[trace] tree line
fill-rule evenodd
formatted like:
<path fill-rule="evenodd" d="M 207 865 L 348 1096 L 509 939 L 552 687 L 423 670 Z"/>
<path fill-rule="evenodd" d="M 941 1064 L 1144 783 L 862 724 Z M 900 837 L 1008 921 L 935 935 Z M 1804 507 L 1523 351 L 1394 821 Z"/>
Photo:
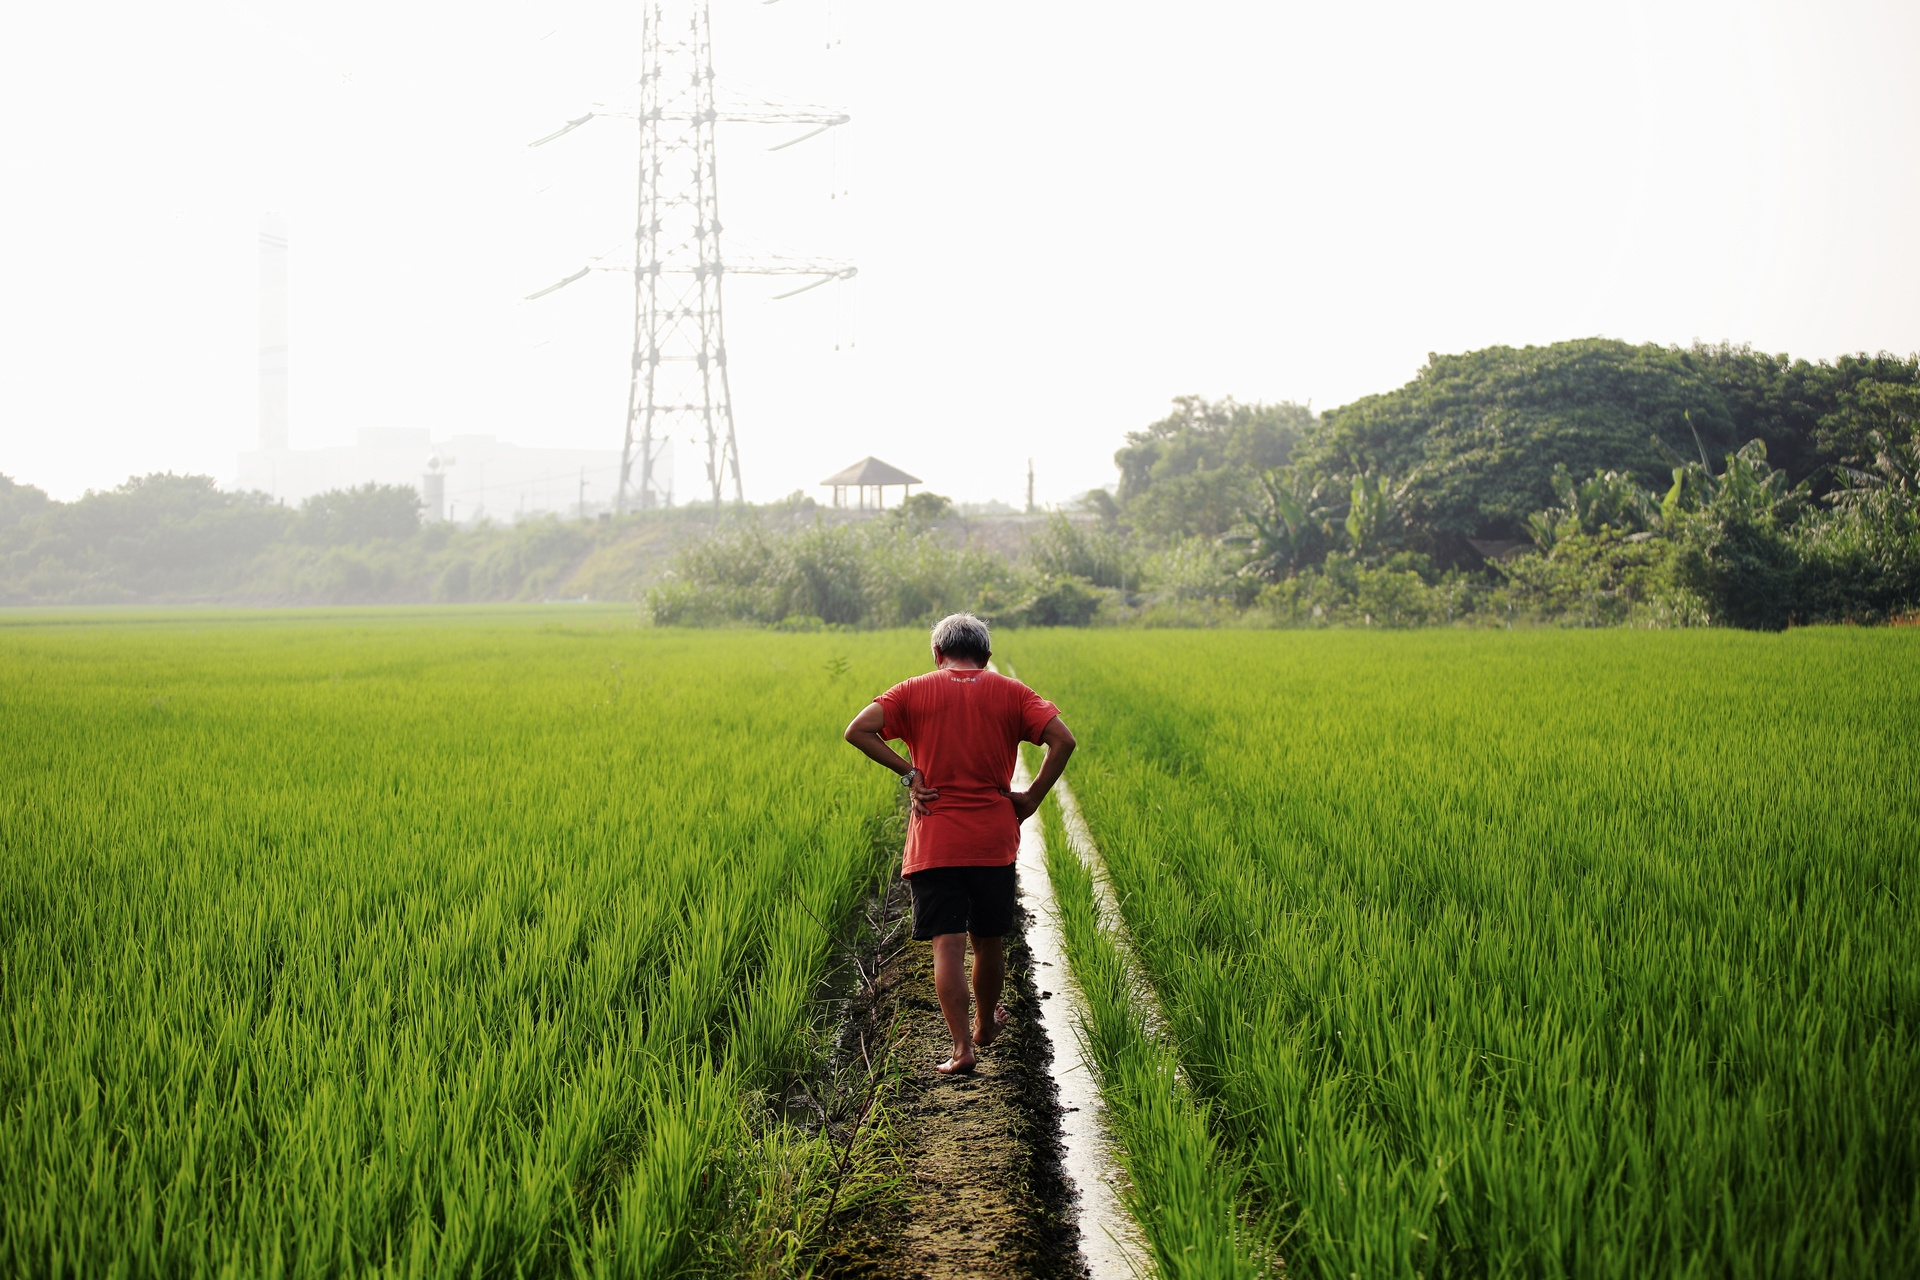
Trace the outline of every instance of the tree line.
<path fill-rule="evenodd" d="M 717 532 L 694 512 L 651 513 L 603 524 L 542 519 L 511 527 L 423 525 L 412 488 L 371 485 L 319 495 L 290 510 L 259 494 L 222 492 L 208 476 L 148 475 L 68 504 L 0 476 L 0 602 L 211 600 L 346 602 L 538 599 L 556 590 L 638 600 L 659 624 L 865 627 L 910 624 L 961 607 L 1012 625 L 1162 624 L 1365 625 L 1499 624 L 1783 626 L 1904 619 L 1920 608 L 1920 358 L 1863 354 L 1816 362 L 1729 345 L 1680 348 L 1586 340 L 1434 356 L 1406 386 L 1317 414 L 1307 406 L 1177 397 L 1165 418 L 1125 434 L 1114 457 L 1120 482 L 1030 529 L 1017 557 L 986 549 L 945 499 L 926 493 L 872 521 L 849 521 L 802 498 L 731 512 Z"/>
<path fill-rule="evenodd" d="M 367 603 L 538 598 L 565 578 L 607 535 L 595 528 L 550 519 L 508 528 L 463 529 L 421 522 L 421 500 L 410 486 L 370 484 L 313 495 L 292 509 L 259 492 L 224 492 L 210 476 L 155 473 L 63 504 L 40 490 L 0 475 L 0 603 L 74 604 L 227 601 L 258 603 Z"/>

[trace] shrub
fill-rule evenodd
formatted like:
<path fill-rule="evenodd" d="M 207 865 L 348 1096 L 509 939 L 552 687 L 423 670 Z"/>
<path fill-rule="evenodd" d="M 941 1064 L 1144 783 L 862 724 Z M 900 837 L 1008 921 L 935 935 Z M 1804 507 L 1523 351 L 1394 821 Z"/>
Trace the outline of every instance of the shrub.
<path fill-rule="evenodd" d="M 817 525 L 791 534 L 773 534 L 757 521 L 743 522 L 682 550 L 673 571 L 645 595 L 645 609 L 657 625 L 711 626 L 735 624 L 776 625 L 793 616 L 831 627 L 882 627 L 916 625 L 957 610 L 983 607 L 984 601 L 1016 599 L 1014 572 L 998 557 L 971 547 L 954 545 L 940 533 L 891 516 L 857 525 Z"/>
<path fill-rule="evenodd" d="M 1032 579 L 1021 603 L 999 619 L 1013 625 L 1083 627 L 1089 625 L 1106 596 L 1086 579 L 1071 575 L 1042 574 Z"/>
<path fill-rule="evenodd" d="M 1042 575 L 1079 577 L 1099 587 L 1123 588 L 1130 582 L 1138 587 L 1142 577 L 1138 557 L 1118 531 L 1106 524 L 1091 527 L 1074 523 L 1062 514 L 1054 513 L 1040 532 L 1033 537 L 1028 552 L 1029 564 Z"/>

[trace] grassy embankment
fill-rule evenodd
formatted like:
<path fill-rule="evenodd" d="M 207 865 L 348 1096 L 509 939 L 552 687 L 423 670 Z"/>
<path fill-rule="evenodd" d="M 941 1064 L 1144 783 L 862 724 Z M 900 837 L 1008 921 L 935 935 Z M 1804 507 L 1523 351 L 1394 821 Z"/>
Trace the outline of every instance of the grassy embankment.
<path fill-rule="evenodd" d="M 1920 1213 L 1920 941 L 1911 910 L 1920 887 L 1920 805 L 1910 775 L 1920 752 L 1920 654 L 1907 634 L 1848 630 L 1787 633 L 1249 634 L 1023 634 L 1005 645 L 1024 678 L 1060 702 L 1084 745 L 1071 773 L 1165 1024 L 1145 1020 L 1052 819 L 1058 887 L 1093 1012 L 1092 1034 L 1150 1238 L 1170 1274 L 1244 1275 L 1273 1241 L 1295 1276 L 1853 1276 L 1909 1271 Z M 1233 1215 L 1251 1215 L 1234 1248 L 1219 1245 Z"/>
<path fill-rule="evenodd" d="M 880 771 L 852 767 L 834 729 L 862 699 L 916 668 L 919 647 L 900 637 L 637 632 L 629 610 L 257 615 L 14 615 L 0 627 L 0 990 L 8 1044 L 0 1059 L 0 1258 L 10 1275 L 667 1275 L 697 1264 L 731 1272 L 794 1258 L 823 1154 L 765 1124 L 754 1097 L 807 1054 L 810 1005 L 833 945 L 820 922 L 838 922 L 885 867 L 875 825 L 895 800 Z"/>

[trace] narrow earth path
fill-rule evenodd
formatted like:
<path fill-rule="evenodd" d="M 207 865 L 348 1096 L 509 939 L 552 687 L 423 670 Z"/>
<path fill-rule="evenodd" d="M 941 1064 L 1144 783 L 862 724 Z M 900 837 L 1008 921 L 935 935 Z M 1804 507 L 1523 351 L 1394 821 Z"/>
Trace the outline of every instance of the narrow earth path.
<path fill-rule="evenodd" d="M 1083 1279 L 1088 1274 L 1078 1250 L 1073 1187 L 1061 1168 L 1060 1103 L 1049 1068 L 1053 1050 L 1042 1023 L 1031 953 L 1022 934 L 1009 938 L 1007 1005 L 1013 1018 L 995 1045 L 980 1052 L 978 1071 L 970 1078 L 942 1077 L 932 1068 L 950 1052 L 933 985 L 931 947 L 911 942 L 897 952 L 878 981 L 881 1002 L 899 1016 L 902 1033 L 893 1049 L 903 1076 L 892 1100 L 892 1124 L 911 1181 L 905 1202 L 871 1215 L 844 1230 L 822 1267 L 822 1275 L 958 1280 L 962 1277 Z M 905 885 L 896 886 L 900 910 L 905 910 Z"/>

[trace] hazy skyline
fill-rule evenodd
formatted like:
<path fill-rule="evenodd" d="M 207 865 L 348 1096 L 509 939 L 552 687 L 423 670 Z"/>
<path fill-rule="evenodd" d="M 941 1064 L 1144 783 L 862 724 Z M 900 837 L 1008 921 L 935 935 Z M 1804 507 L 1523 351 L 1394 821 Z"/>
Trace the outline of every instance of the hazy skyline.
<path fill-rule="evenodd" d="M 1727 340 L 1819 359 L 1859 350 L 1920 351 L 1920 145 L 1920 6 L 1905 4 L 1470 5 L 904 6 L 821 0 L 714 0 L 715 59 L 722 79 L 851 109 L 844 135 L 767 153 L 798 131 L 729 126 L 721 140 L 722 203 L 733 252 L 753 243 L 856 260 L 858 282 L 769 303 L 781 285 L 743 277 L 728 286 L 728 336 L 747 496 L 773 499 L 873 452 L 959 500 L 1020 499 L 1030 455 L 1046 502 L 1112 481 L 1111 452 L 1182 393 L 1337 404 L 1404 384 L 1431 352 L 1602 335 L 1661 344 Z M 632 126 L 601 120 L 537 151 L 525 146 L 596 101 L 621 101 L 638 72 L 637 4 L 384 5 L 45 6 L 17 16 L 0 61 L 0 101 L 17 127 L 4 211 L 0 471 L 66 499 L 153 469 L 234 475 L 234 455 L 257 442 L 256 232 L 263 211 L 285 214 L 291 241 L 290 437 L 296 449 L 352 442 L 359 427 L 488 433 L 524 446 L 619 448 L 631 327 L 631 282 L 602 273 L 535 303 L 520 300 L 629 238 L 634 189 Z M 697 490 L 699 452 L 680 442 L 678 494 Z"/>

